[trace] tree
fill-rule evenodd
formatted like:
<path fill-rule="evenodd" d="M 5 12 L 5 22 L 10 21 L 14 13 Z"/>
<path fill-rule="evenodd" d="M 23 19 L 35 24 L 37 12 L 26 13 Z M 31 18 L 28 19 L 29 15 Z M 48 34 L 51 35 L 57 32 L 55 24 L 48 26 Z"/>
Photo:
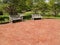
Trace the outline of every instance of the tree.
<path fill-rule="evenodd" d="M 28 11 L 32 9 L 33 3 L 34 2 L 30 0 L 26 0 L 26 8 Z"/>
<path fill-rule="evenodd" d="M 60 4 L 58 2 L 56 5 L 55 3 L 52 7 L 52 10 L 54 14 L 54 16 L 57 16 L 60 12 Z"/>
<path fill-rule="evenodd" d="M 43 0 L 41 0 L 38 4 L 39 10 L 41 11 L 41 15 L 45 15 L 45 14 L 49 9 L 49 5 Z"/>
<path fill-rule="evenodd" d="M 60 0 L 50 0 L 51 10 L 52 11 L 54 16 L 57 16 L 60 12 Z"/>

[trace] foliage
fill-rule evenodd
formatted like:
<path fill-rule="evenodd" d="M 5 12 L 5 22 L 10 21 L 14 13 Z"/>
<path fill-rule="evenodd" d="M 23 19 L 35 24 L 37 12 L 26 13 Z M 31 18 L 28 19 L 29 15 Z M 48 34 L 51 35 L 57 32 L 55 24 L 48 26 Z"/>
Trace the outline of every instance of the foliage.
<path fill-rule="evenodd" d="M 60 0 L 50 0 L 50 11 L 53 12 L 53 15 L 56 16 L 60 13 Z"/>
<path fill-rule="evenodd" d="M 11 6 L 13 10 L 14 7 L 15 9 L 15 11 L 19 13 L 23 12 L 32 11 L 36 13 L 38 13 L 38 11 L 39 11 L 41 15 L 46 15 L 47 12 L 47 15 L 50 11 L 50 15 L 52 12 L 52 15 L 56 16 L 57 15 L 60 13 L 60 0 L 49 0 L 49 2 L 45 2 L 45 0 L 33 0 L 35 1 L 31 0 L 7 0 L 9 1 L 5 0 L 4 0 L 6 3 L 2 2 L 4 3 L 4 4 L 0 6 L 0 10 L 4 10 L 4 7 L 8 7 L 7 6 L 8 3 L 8 6 Z M 55 4 L 56 1 L 58 4 Z M 8 13 L 10 10 L 12 9 L 9 10 L 8 9 Z M 7 1 L 8 2 L 6 2 L 6 1 Z M 2 9 L 2 7 L 3 7 L 3 8 Z"/>
<path fill-rule="evenodd" d="M 23 19 L 26 20 L 31 19 L 32 12 L 28 12 L 24 13 Z"/>
<path fill-rule="evenodd" d="M 9 16 L 7 15 L 1 15 L 0 18 L 0 23 L 5 23 L 9 22 Z"/>

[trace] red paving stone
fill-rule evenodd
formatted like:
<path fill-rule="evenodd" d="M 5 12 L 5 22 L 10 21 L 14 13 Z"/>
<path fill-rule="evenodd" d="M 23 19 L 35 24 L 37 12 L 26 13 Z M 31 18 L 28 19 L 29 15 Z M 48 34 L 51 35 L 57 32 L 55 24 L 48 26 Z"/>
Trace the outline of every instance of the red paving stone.
<path fill-rule="evenodd" d="M 0 25 L 0 45 L 60 45 L 60 20 L 56 19 L 46 19 L 42 20 L 35 20 L 37 21 L 30 20 L 25 22 L 13 23 L 8 24 Z"/>

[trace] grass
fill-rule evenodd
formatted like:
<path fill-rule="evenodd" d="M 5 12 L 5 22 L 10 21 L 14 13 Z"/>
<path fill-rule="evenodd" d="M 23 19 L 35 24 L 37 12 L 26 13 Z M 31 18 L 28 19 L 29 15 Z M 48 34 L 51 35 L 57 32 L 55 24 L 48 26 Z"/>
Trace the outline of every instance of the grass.
<path fill-rule="evenodd" d="M 44 19 L 60 19 L 60 16 L 43 16 Z"/>

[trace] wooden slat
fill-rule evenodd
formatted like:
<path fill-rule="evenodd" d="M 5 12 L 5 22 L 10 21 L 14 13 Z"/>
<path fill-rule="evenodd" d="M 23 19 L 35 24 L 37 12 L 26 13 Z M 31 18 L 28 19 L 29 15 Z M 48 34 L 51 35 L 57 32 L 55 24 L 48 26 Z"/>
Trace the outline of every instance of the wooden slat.
<path fill-rule="evenodd" d="M 10 21 L 19 20 L 23 20 L 23 16 L 22 18 L 20 15 L 10 15 Z"/>
<path fill-rule="evenodd" d="M 42 16 L 38 14 L 33 14 L 32 17 L 33 21 L 35 18 L 42 18 Z"/>

